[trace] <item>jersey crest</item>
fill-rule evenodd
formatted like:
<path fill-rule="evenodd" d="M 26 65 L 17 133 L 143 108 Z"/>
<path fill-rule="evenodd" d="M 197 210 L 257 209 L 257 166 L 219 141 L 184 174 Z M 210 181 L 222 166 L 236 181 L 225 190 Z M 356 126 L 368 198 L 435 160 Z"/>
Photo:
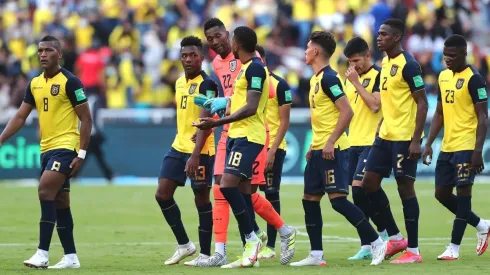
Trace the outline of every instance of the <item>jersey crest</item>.
<path fill-rule="evenodd" d="M 465 81 L 465 79 L 463 78 L 459 78 L 456 83 L 456 89 L 460 89 L 462 88 Z"/>
<path fill-rule="evenodd" d="M 371 78 L 367 78 L 363 80 L 362 85 L 365 89 L 366 88 L 369 86 Z"/>
<path fill-rule="evenodd" d="M 58 84 L 53 84 L 51 87 L 51 88 L 50 92 L 52 96 L 57 96 L 59 94 L 60 90 L 60 85 Z"/>
<path fill-rule="evenodd" d="M 189 95 L 195 94 L 194 93 L 197 87 L 197 84 L 191 84 L 191 85 L 189 89 Z"/>
<path fill-rule="evenodd" d="M 230 72 L 235 72 L 237 68 L 237 60 L 231 60 L 229 63 Z"/>
<path fill-rule="evenodd" d="M 397 65 L 392 65 L 390 72 L 390 74 L 392 77 L 395 76 L 398 70 L 399 66 Z"/>

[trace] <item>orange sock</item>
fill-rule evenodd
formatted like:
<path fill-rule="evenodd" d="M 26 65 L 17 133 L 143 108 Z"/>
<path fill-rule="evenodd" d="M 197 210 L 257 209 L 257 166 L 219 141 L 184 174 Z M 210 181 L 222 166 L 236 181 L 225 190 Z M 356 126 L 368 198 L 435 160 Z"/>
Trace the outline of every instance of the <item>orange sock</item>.
<path fill-rule="evenodd" d="M 213 183 L 213 192 L 214 196 L 215 204 L 213 208 L 213 230 L 215 237 L 215 242 L 220 243 L 227 243 L 227 232 L 229 223 L 230 215 L 230 208 L 229 204 L 222 194 L 220 190 L 220 186 Z"/>
<path fill-rule="evenodd" d="M 269 224 L 273 226 L 277 230 L 283 226 L 284 222 L 280 215 L 276 212 L 271 203 L 265 198 L 259 194 L 258 193 L 254 193 L 253 195 L 252 193 L 252 201 L 254 209 L 255 212 L 263 219 Z"/>

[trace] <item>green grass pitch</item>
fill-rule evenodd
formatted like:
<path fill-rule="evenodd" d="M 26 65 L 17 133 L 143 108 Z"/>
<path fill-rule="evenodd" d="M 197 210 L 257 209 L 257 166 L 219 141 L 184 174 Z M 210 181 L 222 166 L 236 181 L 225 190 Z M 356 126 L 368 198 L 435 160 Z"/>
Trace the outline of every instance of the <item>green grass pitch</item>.
<path fill-rule="evenodd" d="M 302 272 L 309 274 L 354 274 L 358 273 L 381 274 L 472 274 L 489 272 L 490 252 L 478 257 L 475 253 L 476 242 L 475 229 L 468 225 L 458 261 L 448 262 L 437 261 L 436 257 L 446 249 L 451 233 L 453 216 L 433 198 L 433 185 L 427 182 L 419 182 L 416 187 L 420 205 L 420 247 L 424 262 L 420 264 L 396 266 L 386 261 L 381 266 L 371 267 L 369 261 L 353 262 L 345 259 L 357 252 L 359 245 L 354 228 L 339 214 L 333 211 L 327 199 L 322 202 L 324 246 L 327 267 L 293 268 L 279 265 L 278 259 L 260 262 L 261 268 L 224 270 L 218 268 L 206 269 L 187 267 L 183 265 L 164 266 L 162 262 L 172 255 L 176 247 L 176 242 L 154 199 L 154 186 L 73 186 L 71 196 L 72 207 L 75 223 L 75 239 L 82 269 L 60 271 L 74 274 L 197 274 L 207 272 L 214 274 L 298 274 Z M 1 205 L 0 234 L 0 274 L 11 274 L 45 272 L 55 273 L 59 271 L 27 269 L 22 263 L 33 254 L 37 246 L 40 212 L 36 188 L 0 183 Z M 283 216 L 287 224 L 297 227 L 299 232 L 294 261 L 304 258 L 310 250 L 304 226 L 303 210 L 301 205 L 302 185 L 285 185 L 281 191 Z M 197 242 L 198 219 L 191 190 L 187 187 L 178 189 L 176 199 L 182 213 L 187 231 L 192 241 Z M 473 193 L 473 210 L 484 218 L 490 218 L 488 199 L 490 195 L 490 184 L 476 184 Z M 401 204 L 397 194 L 395 184 L 387 183 L 384 187 L 390 198 L 394 214 L 403 233 L 406 237 Z M 241 250 L 235 219 L 231 217 L 228 251 L 228 260 L 234 260 Z M 55 264 L 62 257 L 62 249 L 55 231 L 50 254 L 50 264 Z M 265 230 L 265 223 L 258 217 L 260 226 Z M 278 253 L 280 245 L 276 245 Z"/>

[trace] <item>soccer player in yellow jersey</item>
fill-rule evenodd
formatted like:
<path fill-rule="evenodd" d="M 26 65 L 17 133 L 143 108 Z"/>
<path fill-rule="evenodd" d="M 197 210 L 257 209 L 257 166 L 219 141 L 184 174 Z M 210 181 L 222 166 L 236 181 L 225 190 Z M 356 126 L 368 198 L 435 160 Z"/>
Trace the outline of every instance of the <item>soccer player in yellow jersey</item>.
<path fill-rule="evenodd" d="M 320 202 L 325 193 L 327 193 L 333 209 L 344 216 L 357 230 L 361 238 L 368 240 L 372 247 L 373 260 L 371 265 L 378 265 L 384 260 L 386 245 L 378 235 L 359 208 L 347 200 L 348 190 L 348 176 L 347 171 L 349 142 L 345 132 L 353 116 L 353 112 L 348 100 L 343 91 L 342 84 L 337 72 L 329 66 L 330 59 L 336 48 L 336 41 L 331 33 L 316 31 L 311 34 L 306 51 L 306 64 L 310 65 L 315 73 L 310 80 L 310 89 L 309 98 L 311 114 L 311 123 L 313 134 L 311 147 L 306 156 L 307 162 L 304 177 L 304 193 L 302 202 L 305 214 L 305 222 L 311 246 L 311 252 L 305 259 L 291 264 L 291 266 L 326 266 L 323 254 L 322 237 L 323 223 Z"/>
<path fill-rule="evenodd" d="M 228 133 L 225 167 L 220 186 L 220 190 L 231 207 L 239 226 L 240 231 L 244 234 L 246 241 L 242 257 L 242 267 L 252 267 L 256 261 L 261 244 L 253 229 L 253 221 L 247 209 L 253 208 L 251 200 L 251 188 L 250 181 L 252 177 L 253 164 L 256 158 L 263 148 L 266 141 L 265 113 L 269 92 L 269 78 L 268 71 L 264 63 L 256 56 L 255 51 L 257 43 L 257 37 L 255 31 L 245 26 L 235 28 L 232 40 L 232 51 L 235 57 L 241 60 L 242 66 L 234 83 L 233 94 L 231 100 L 230 115 L 217 120 L 210 118 L 202 118 L 195 126 L 201 129 L 207 129 L 231 123 Z M 242 195 L 240 191 L 246 195 Z"/>
<path fill-rule="evenodd" d="M 432 158 L 432 143 L 444 125 L 442 147 L 436 163 L 435 188 L 435 196 L 439 202 L 455 215 L 452 231 L 451 242 L 443 254 L 438 256 L 438 260 L 455 260 L 459 258 L 459 249 L 467 223 L 477 228 L 477 241 L 476 255 L 482 255 L 486 250 L 488 245 L 489 229 L 488 223 L 474 214 L 471 210 L 472 187 L 476 174 L 481 173 L 484 168 L 482 153 L 488 124 L 488 108 L 486 82 L 474 67 L 466 63 L 467 49 L 466 39 L 459 35 L 452 35 L 445 41 L 443 53 L 447 68 L 440 73 L 438 82 L 439 86 L 437 107 L 433 117 L 429 136 L 424 150 L 423 163 L 429 166 Z M 456 185 L 456 195 L 453 195 L 453 190 Z"/>
<path fill-rule="evenodd" d="M 408 263 L 417 263 L 422 261 L 418 246 L 418 234 L 419 206 L 414 187 L 418 160 L 421 156 L 421 142 L 428 106 L 424 83 L 420 66 L 410 54 L 402 49 L 401 43 L 404 35 L 405 23 L 398 19 L 387 19 L 381 26 L 378 32 L 377 43 L 379 50 L 386 52 L 387 56 L 383 58 L 380 79 L 380 85 L 381 105 L 383 117 L 379 132 L 370 151 L 366 165 L 366 170 L 363 180 L 363 188 L 367 191 L 373 212 L 379 213 L 380 219 L 384 220 L 386 229 L 390 237 L 388 245 L 387 257 L 391 257 L 401 251 L 405 250 L 399 258 L 391 262 L 399 264 Z M 393 217 L 388 199 L 381 188 L 382 177 L 389 177 L 393 168 L 398 188 L 399 195 L 402 201 L 408 241 L 401 235 Z"/>
<path fill-rule="evenodd" d="M 267 122 L 269 126 L 270 134 L 270 140 L 268 148 L 266 168 L 265 170 L 266 176 L 266 185 L 261 185 L 260 189 L 265 192 L 265 198 L 269 201 L 276 212 L 280 214 L 280 205 L 279 194 L 283 165 L 286 155 L 286 143 L 285 136 L 289 126 L 291 103 L 292 105 L 292 97 L 290 88 L 288 84 L 284 79 L 269 71 L 270 81 L 270 87 L 273 91 L 274 97 L 269 99 L 267 103 Z M 277 232 L 276 227 L 268 223 L 267 228 L 268 241 L 259 254 L 259 259 L 267 259 L 274 258 L 276 254 L 274 250 Z M 266 56 L 264 48 L 258 45 L 256 49 L 265 63 L 266 61 Z"/>
<path fill-rule="evenodd" d="M 344 83 L 345 91 L 353 110 L 354 114 L 349 126 L 349 132 L 348 136 L 350 146 L 349 150 L 348 183 L 352 185 L 352 195 L 353 201 L 363 212 L 368 220 L 370 217 L 376 225 L 380 236 L 384 239 L 388 238 L 383 222 L 378 216 L 371 212 L 370 205 L 366 192 L 362 187 L 362 180 L 364 176 L 366 161 L 370 150 L 375 138 L 378 125 L 382 117 L 379 89 L 379 84 L 380 68 L 371 62 L 371 56 L 367 42 L 361 38 L 357 37 L 350 40 L 344 48 L 344 55 L 348 58 L 350 66 L 346 73 L 346 78 Z M 370 245 L 369 241 L 361 239 L 361 248 L 355 256 L 349 258 L 349 260 L 359 260 L 372 258 Z"/>
<path fill-rule="evenodd" d="M 197 248 L 189 239 L 182 222 L 180 210 L 174 199 L 174 194 L 178 186 L 184 186 L 187 178 L 191 178 L 191 186 L 194 193 L 196 206 L 199 216 L 199 233 L 200 255 L 192 261 L 184 263 L 187 265 L 196 265 L 193 263 L 210 256 L 210 250 L 212 234 L 212 205 L 209 197 L 212 180 L 215 150 L 214 143 L 214 135 L 211 130 L 197 130 L 196 143 L 192 142 L 191 138 L 196 131 L 192 124 L 201 118 L 212 116 L 207 110 L 201 108 L 193 103 L 193 97 L 199 94 L 210 98 L 218 96 L 217 84 L 202 70 L 202 64 L 204 57 L 202 53 L 202 42 L 198 37 L 188 36 L 181 40 L 180 56 L 185 75 L 176 80 L 175 97 L 177 108 L 177 134 L 171 147 L 162 163 L 158 184 L 158 188 L 155 195 L 156 199 L 167 222 L 171 228 L 178 243 L 178 247 L 172 257 L 165 261 L 165 265 L 177 264 L 183 259 L 195 253 Z"/>
<path fill-rule="evenodd" d="M 31 111 L 35 108 L 38 112 L 41 143 L 41 163 L 42 173 L 38 190 L 38 195 L 41 207 L 40 234 L 40 240 L 37 252 L 28 260 L 24 261 L 25 266 L 37 268 L 47 268 L 49 264 L 48 252 L 55 224 L 56 224 L 59 238 L 64 250 L 64 256 L 60 262 L 48 268 L 60 269 L 65 268 L 79 268 L 80 264 L 76 252 L 73 234 L 73 221 L 70 206 L 70 185 L 69 178 L 78 172 L 83 163 L 89 143 L 92 124 L 92 119 L 82 83 L 78 78 L 59 65 L 59 61 L 62 57 L 62 52 L 59 40 L 51 36 L 45 36 L 38 45 L 38 56 L 43 72 L 31 80 L 26 89 L 24 101 L 15 116 L 11 119 L 0 137 L 0 146 L 19 130 L 24 124 Z M 79 121 L 81 121 L 81 126 L 79 132 Z"/>

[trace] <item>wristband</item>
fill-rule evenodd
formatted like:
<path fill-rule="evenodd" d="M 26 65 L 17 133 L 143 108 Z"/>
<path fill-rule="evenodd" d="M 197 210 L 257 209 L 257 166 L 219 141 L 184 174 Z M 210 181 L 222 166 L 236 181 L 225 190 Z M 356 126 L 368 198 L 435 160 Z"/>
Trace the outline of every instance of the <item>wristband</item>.
<path fill-rule="evenodd" d="M 84 150 L 80 149 L 78 154 L 78 158 L 83 159 L 85 159 L 86 155 L 87 151 L 86 153 L 86 150 Z"/>

